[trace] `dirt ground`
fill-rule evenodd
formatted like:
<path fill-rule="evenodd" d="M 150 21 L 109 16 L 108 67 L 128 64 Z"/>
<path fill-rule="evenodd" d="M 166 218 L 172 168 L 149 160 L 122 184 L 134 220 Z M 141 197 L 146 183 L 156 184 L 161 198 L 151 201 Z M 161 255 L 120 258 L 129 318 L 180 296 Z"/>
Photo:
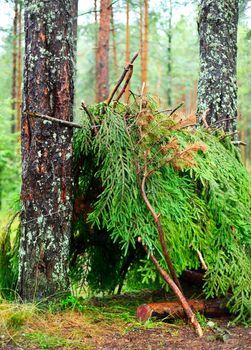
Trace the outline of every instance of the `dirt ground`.
<path fill-rule="evenodd" d="M 230 330 L 229 338 L 224 343 L 221 339 L 216 339 L 217 335 L 211 331 L 207 331 L 201 340 L 193 334 L 195 333 L 187 326 L 183 326 L 176 330 L 176 332 L 172 329 L 158 329 L 131 331 L 125 336 L 114 335 L 106 342 L 95 349 L 112 350 L 124 349 L 145 350 L 182 350 L 221 350 L 219 349 L 244 350 L 251 349 L 251 329 L 247 329 L 240 327 L 236 327 Z"/>
<path fill-rule="evenodd" d="M 16 343 L 11 342 L 0 347 L 3 350 L 40 350 L 44 349 L 87 350 L 123 350 L 127 349 L 140 350 L 199 350 L 251 350 L 251 328 L 237 327 L 229 328 L 226 321 L 217 320 L 217 324 L 220 324 L 221 334 L 217 331 L 211 330 L 209 327 L 202 338 L 198 338 L 190 327 L 186 325 L 173 326 L 165 325 L 159 328 L 145 329 L 132 329 L 124 334 L 115 330 L 116 327 L 100 324 L 101 333 L 94 336 L 90 333 L 83 332 L 81 338 L 81 328 L 78 337 L 79 343 L 74 345 L 74 338 L 70 344 L 54 344 L 50 346 L 46 341 L 46 334 L 44 344 L 39 345 L 27 342 L 27 339 L 21 339 Z M 62 330 L 62 325 L 59 324 L 60 331 L 64 333 L 69 341 L 67 329 Z M 224 331 L 227 336 L 223 342 Z"/>
<path fill-rule="evenodd" d="M 45 349 L 54 350 L 124 350 L 128 349 L 139 350 L 251 350 L 251 329 L 241 326 L 229 327 L 229 318 L 219 319 L 205 319 L 202 315 L 200 321 L 204 331 L 204 337 L 198 338 L 192 328 L 182 320 L 164 322 L 154 319 L 142 323 L 136 320 L 135 313 L 137 307 L 142 301 L 146 301 L 145 293 L 141 301 L 138 296 L 131 298 L 131 296 L 106 300 L 95 300 L 91 303 L 77 304 L 78 308 L 61 310 L 45 311 L 38 310 L 34 315 L 17 327 L 13 327 L 13 320 L 18 320 L 18 314 L 11 315 L 12 327 L 7 326 L 11 323 L 6 319 L 5 326 L 1 326 L 0 318 L 0 350 L 41 350 Z"/>

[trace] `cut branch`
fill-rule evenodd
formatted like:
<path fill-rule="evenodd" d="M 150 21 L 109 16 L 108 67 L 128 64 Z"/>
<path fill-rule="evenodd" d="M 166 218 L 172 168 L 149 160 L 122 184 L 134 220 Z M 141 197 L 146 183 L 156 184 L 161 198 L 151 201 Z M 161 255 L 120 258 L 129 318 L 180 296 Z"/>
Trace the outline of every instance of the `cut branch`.
<path fill-rule="evenodd" d="M 27 115 L 35 118 L 39 118 L 50 121 L 51 122 L 56 122 L 64 126 L 70 127 L 81 128 L 79 129 L 85 128 L 82 125 L 75 123 L 64 120 L 63 120 L 46 115 L 41 114 L 39 113 L 27 111 L 27 112 L 24 113 L 27 114 Z"/>
<path fill-rule="evenodd" d="M 198 250 L 197 249 L 197 253 L 203 269 L 206 271 L 208 270 L 208 268 L 202 255 L 200 251 Z"/>

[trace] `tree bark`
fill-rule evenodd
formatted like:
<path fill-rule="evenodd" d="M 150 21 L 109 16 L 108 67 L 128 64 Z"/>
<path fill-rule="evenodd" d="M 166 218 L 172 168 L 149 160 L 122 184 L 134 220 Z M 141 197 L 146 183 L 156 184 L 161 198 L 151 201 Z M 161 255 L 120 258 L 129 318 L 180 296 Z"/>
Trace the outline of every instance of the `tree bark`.
<path fill-rule="evenodd" d="M 116 80 L 118 77 L 118 67 L 117 52 L 116 35 L 115 29 L 114 16 L 113 11 L 113 7 L 111 7 L 111 24 L 112 38 L 113 56 L 114 74 Z"/>
<path fill-rule="evenodd" d="M 75 47 L 75 43 L 77 12 L 77 0 L 62 0 L 46 1 L 26 0 L 24 4 L 25 10 L 25 62 L 23 96 L 23 111 L 21 125 L 22 138 L 21 142 L 22 154 L 22 179 L 21 200 L 22 200 L 18 287 L 21 298 L 25 301 L 30 301 L 66 292 L 69 286 L 68 275 L 68 264 L 69 242 L 71 230 L 72 208 L 72 147 L 71 143 L 72 133 L 72 128 L 41 119 L 29 117 L 28 112 L 50 115 L 62 120 L 71 121 L 73 117 L 73 110 Z"/>
<path fill-rule="evenodd" d="M 96 72 L 97 70 L 97 94 L 96 99 L 98 103 L 107 99 L 109 95 L 109 41 L 110 31 L 111 9 L 111 4 L 110 0 L 101 0 L 100 5 L 100 21 L 98 42 L 97 53 L 97 61 L 96 63 L 97 67 Z"/>
<path fill-rule="evenodd" d="M 237 117 L 237 95 L 236 72 L 237 42 L 238 8 L 238 0 L 219 1 L 215 0 L 200 0 L 199 9 L 198 29 L 200 42 L 200 74 L 198 86 L 198 106 L 197 113 L 200 124 L 202 122 L 202 116 L 205 111 L 208 110 L 206 119 L 209 126 L 223 127 L 225 131 L 232 132 L 236 131 Z"/>

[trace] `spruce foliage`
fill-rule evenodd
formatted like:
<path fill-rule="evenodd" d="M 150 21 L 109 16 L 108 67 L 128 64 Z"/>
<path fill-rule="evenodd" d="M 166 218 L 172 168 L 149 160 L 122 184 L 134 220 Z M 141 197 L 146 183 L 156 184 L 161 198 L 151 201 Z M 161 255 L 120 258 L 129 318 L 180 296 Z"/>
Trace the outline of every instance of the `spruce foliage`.
<path fill-rule="evenodd" d="M 90 210 L 86 211 L 85 222 L 105 231 L 126 255 L 130 247 L 135 247 L 138 237 L 160 261 L 163 267 L 167 268 L 162 252 L 157 231 L 152 217 L 140 195 L 139 181 L 146 163 L 149 174 L 146 183 L 146 191 L 149 201 L 160 216 L 165 235 L 166 243 L 173 263 L 178 276 L 186 269 L 198 269 L 201 265 L 196 251 L 201 252 L 208 268 L 205 278 L 204 290 L 206 297 L 225 296 L 230 295 L 229 308 L 236 316 L 236 320 L 248 323 L 251 318 L 251 258 L 250 249 L 251 245 L 250 232 L 251 227 L 250 212 L 250 188 L 246 172 L 240 160 L 238 152 L 230 142 L 230 137 L 219 130 L 196 129 L 189 127 L 189 120 L 183 118 L 177 113 L 169 117 L 165 114 L 158 112 L 156 102 L 151 97 L 147 101 L 137 100 L 131 105 L 118 104 L 115 109 L 103 103 L 90 107 L 90 112 L 94 118 L 98 131 L 95 136 L 93 127 L 87 115 L 82 116 L 84 128 L 76 131 L 74 140 L 75 158 L 78 169 L 78 193 L 89 200 Z M 154 268 L 148 264 L 144 272 L 152 275 Z"/>

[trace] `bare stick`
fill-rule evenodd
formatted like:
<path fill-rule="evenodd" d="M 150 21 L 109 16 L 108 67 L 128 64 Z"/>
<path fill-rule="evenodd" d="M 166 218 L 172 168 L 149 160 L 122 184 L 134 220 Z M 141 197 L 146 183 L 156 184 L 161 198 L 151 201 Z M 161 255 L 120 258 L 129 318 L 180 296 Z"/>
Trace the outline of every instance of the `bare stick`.
<path fill-rule="evenodd" d="M 203 336 L 203 332 L 199 323 L 196 317 L 188 303 L 185 297 L 180 290 L 176 284 L 169 275 L 160 265 L 158 261 L 155 256 L 150 253 L 148 248 L 145 244 L 143 246 L 147 254 L 149 254 L 150 260 L 151 260 L 162 277 L 170 287 L 172 289 L 178 300 L 182 306 L 186 314 L 189 321 L 190 321 L 199 337 Z"/>
<path fill-rule="evenodd" d="M 46 115 L 41 114 L 39 113 L 27 111 L 27 112 L 24 113 L 32 117 L 39 118 L 53 122 L 56 122 L 64 126 L 70 127 L 81 128 L 79 129 L 85 128 L 82 125 L 75 123 L 64 120 L 63 120 Z"/>
<path fill-rule="evenodd" d="M 209 127 L 209 126 L 206 119 L 209 111 L 210 111 L 209 108 L 203 113 L 202 118 L 202 120 L 205 128 L 208 129 Z"/>
<path fill-rule="evenodd" d="M 107 100 L 107 101 L 108 106 L 111 102 L 116 92 L 123 81 L 127 73 L 130 69 L 130 66 L 133 65 L 134 61 L 135 61 L 139 54 L 137 51 L 137 54 L 136 52 L 130 62 L 126 65 L 123 72 L 114 88 L 111 93 Z"/>
<path fill-rule="evenodd" d="M 169 115 L 169 117 L 173 115 L 182 105 L 183 107 L 184 102 L 181 103 L 176 107 L 173 109 Z"/>
<path fill-rule="evenodd" d="M 127 78 L 123 87 L 121 91 L 116 99 L 114 103 L 114 108 L 115 108 L 118 102 L 122 96 L 124 94 L 127 87 L 129 83 L 133 73 L 133 65 L 131 65 L 127 74 Z"/>
<path fill-rule="evenodd" d="M 245 146 L 248 144 L 242 141 L 238 140 L 236 141 L 232 141 L 231 143 L 238 146 L 240 145 Z"/>
<path fill-rule="evenodd" d="M 158 111 L 157 111 L 153 114 L 154 116 L 162 113 L 168 112 L 172 112 L 172 109 L 166 109 Z"/>
<path fill-rule="evenodd" d="M 198 250 L 197 249 L 197 253 L 203 269 L 206 271 L 208 270 L 208 268 L 202 255 L 200 251 Z"/>
<path fill-rule="evenodd" d="M 81 101 L 81 109 L 85 111 L 88 116 L 94 130 L 94 133 L 96 136 L 98 131 L 95 123 L 95 119 L 94 117 L 88 109 L 86 104 L 85 101 Z"/>

